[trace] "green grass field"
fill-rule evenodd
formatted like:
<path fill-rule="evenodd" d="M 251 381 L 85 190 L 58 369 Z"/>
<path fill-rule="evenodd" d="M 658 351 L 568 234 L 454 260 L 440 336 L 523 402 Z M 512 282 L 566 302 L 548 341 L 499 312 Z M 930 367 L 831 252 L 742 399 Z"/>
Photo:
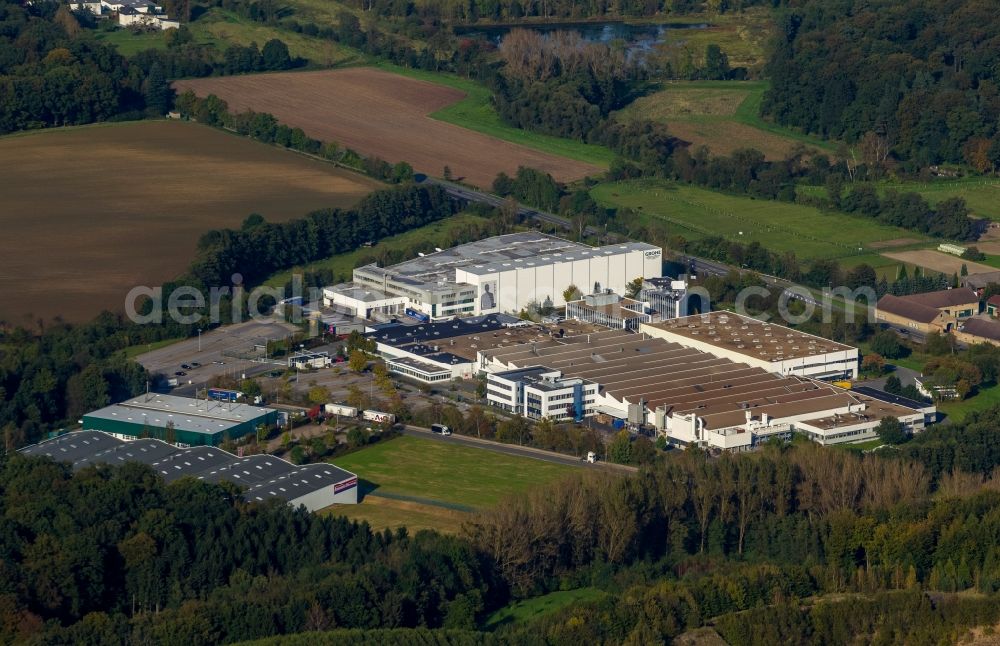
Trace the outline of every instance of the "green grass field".
<path fill-rule="evenodd" d="M 607 148 L 558 137 L 530 132 L 504 124 L 490 102 L 490 91 L 477 82 L 450 74 L 411 69 L 386 63 L 373 63 L 378 68 L 412 78 L 440 84 L 466 92 L 466 98 L 428 115 L 432 118 L 459 126 L 513 143 L 544 152 L 606 167 L 616 156 Z"/>
<path fill-rule="evenodd" d="M 336 506 L 328 512 L 367 521 L 375 528 L 406 526 L 412 529 L 431 528 L 455 533 L 470 510 L 487 508 L 506 498 L 575 473 L 575 468 L 533 459 L 507 455 L 442 441 L 404 436 L 377 444 L 335 460 L 336 465 L 357 474 L 364 484 L 362 491 L 372 488 L 362 503 L 356 506 Z"/>
<path fill-rule="evenodd" d="M 335 461 L 336 465 L 353 472 L 376 487 L 375 492 L 409 496 L 473 508 L 484 508 L 494 505 L 502 499 L 577 472 L 574 468 L 533 459 L 506 455 L 482 449 L 417 437 L 402 436 L 348 455 Z"/>
<path fill-rule="evenodd" d="M 496 611 L 489 616 L 484 623 L 486 629 L 495 628 L 508 623 L 517 623 L 530 621 L 552 613 L 571 604 L 582 601 L 597 601 L 608 594 L 596 588 L 587 587 L 570 590 L 558 591 L 541 596 L 517 601 Z"/>
<path fill-rule="evenodd" d="M 94 38 L 103 43 L 114 46 L 122 56 L 128 57 L 145 50 L 152 49 L 162 50 L 167 48 L 166 31 L 136 33 L 126 29 L 118 29 L 111 31 L 97 31 Z"/>
<path fill-rule="evenodd" d="M 326 269 L 332 270 L 336 276 L 349 280 L 354 268 L 374 261 L 385 251 L 404 251 L 410 256 L 415 256 L 417 251 L 442 245 L 447 235 L 474 224 L 481 224 L 485 222 L 484 218 L 468 213 L 461 213 L 450 217 L 404 233 L 384 239 L 371 248 L 362 248 L 275 274 L 266 281 L 265 285 L 272 287 L 282 287 L 290 280 L 293 274 Z"/>
<path fill-rule="evenodd" d="M 873 251 L 868 245 L 873 242 L 908 237 L 921 238 L 911 232 L 842 214 L 822 212 L 814 207 L 724 194 L 695 187 L 656 180 L 598 184 L 590 191 L 594 199 L 603 205 L 630 208 L 640 213 L 640 217 L 665 221 L 672 225 L 672 232 L 691 239 L 720 235 L 727 239 L 747 243 L 755 240 L 772 251 L 794 251 L 800 259 L 836 259 L 872 255 Z"/>
<path fill-rule="evenodd" d="M 909 181 L 903 182 L 879 182 L 879 189 L 883 191 L 893 189 L 902 192 L 917 192 L 926 198 L 931 205 L 952 197 L 964 198 L 973 215 L 992 220 L 1000 220 L 1000 178 L 970 177 L 968 178 L 934 180 L 930 182 Z"/>
<path fill-rule="evenodd" d="M 985 410 L 1000 405 L 1000 385 L 994 385 L 989 387 L 980 389 L 977 394 L 963 401 L 951 402 L 941 402 L 938 406 L 939 411 L 945 414 L 951 422 L 961 422 L 971 413 Z"/>
<path fill-rule="evenodd" d="M 342 65 L 362 61 L 362 56 L 355 51 L 326 39 L 312 37 L 275 26 L 252 22 L 232 12 L 213 7 L 190 25 L 191 31 L 199 41 L 214 43 L 220 51 L 233 44 L 246 46 L 255 41 L 260 49 L 267 41 L 276 38 L 286 43 L 292 56 L 304 58 L 318 65 L 326 67 Z"/>
<path fill-rule="evenodd" d="M 927 182 L 913 181 L 885 181 L 876 183 L 876 188 L 882 193 L 888 190 L 895 190 L 901 192 L 916 192 L 923 196 L 932 205 L 951 197 L 959 197 L 964 198 L 974 216 L 1000 221 L 1000 179 L 984 177 L 968 177 L 955 179 L 937 179 Z M 825 189 L 820 186 L 799 185 L 797 191 L 806 195 L 821 197 L 826 195 Z"/>
<path fill-rule="evenodd" d="M 767 86 L 767 81 L 673 81 L 660 84 L 658 90 L 638 99 L 616 114 L 621 119 L 649 119 L 666 123 L 671 133 L 695 146 L 704 145 L 717 154 L 727 154 L 738 148 L 754 147 L 771 159 L 784 159 L 796 146 L 801 145 L 831 153 L 836 149 L 836 143 L 813 137 L 767 121 L 759 115 L 760 105 Z"/>

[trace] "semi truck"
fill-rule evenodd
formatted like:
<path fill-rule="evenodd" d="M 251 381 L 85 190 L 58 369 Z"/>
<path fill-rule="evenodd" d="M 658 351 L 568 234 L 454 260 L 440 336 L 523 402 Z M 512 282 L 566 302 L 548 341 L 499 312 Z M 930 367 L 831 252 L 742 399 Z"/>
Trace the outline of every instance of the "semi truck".
<path fill-rule="evenodd" d="M 358 417 L 358 408 L 344 404 L 333 403 L 335 404 L 326 404 L 324 407 L 324 412 L 328 415 L 337 415 L 347 417 Z"/>
<path fill-rule="evenodd" d="M 239 391 L 215 388 L 210 388 L 207 392 L 208 398 L 218 401 L 234 403 L 244 399 L 244 393 Z M 252 403 L 258 405 L 263 403 L 263 397 L 260 395 L 253 397 Z"/>
<path fill-rule="evenodd" d="M 234 402 L 243 398 L 243 393 L 239 391 L 215 388 L 209 388 L 207 392 L 208 398 L 219 401 Z"/>
<path fill-rule="evenodd" d="M 362 419 L 366 421 L 391 424 L 395 423 L 395 414 L 368 409 L 362 412 Z"/>

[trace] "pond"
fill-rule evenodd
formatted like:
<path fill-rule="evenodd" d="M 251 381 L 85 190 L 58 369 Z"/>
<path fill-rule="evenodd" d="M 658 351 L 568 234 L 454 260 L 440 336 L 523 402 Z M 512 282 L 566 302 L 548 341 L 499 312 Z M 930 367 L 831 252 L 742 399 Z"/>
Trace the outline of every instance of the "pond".
<path fill-rule="evenodd" d="M 545 34 L 560 31 L 577 31 L 586 42 L 606 44 L 616 40 L 623 41 L 626 45 L 626 51 L 632 54 L 648 51 L 660 43 L 677 38 L 683 38 L 679 32 L 706 29 L 711 26 L 706 23 L 627 23 L 619 22 L 601 22 L 525 24 L 514 25 L 462 26 L 453 28 L 457 36 L 488 39 L 499 46 L 505 36 L 511 29 L 520 28 L 530 29 Z"/>

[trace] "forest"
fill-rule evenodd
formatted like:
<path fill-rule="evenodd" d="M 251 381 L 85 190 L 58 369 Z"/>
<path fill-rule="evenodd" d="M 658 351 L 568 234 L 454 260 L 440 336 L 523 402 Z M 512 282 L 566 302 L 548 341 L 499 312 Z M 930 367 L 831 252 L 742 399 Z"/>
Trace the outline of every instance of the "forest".
<path fill-rule="evenodd" d="M 166 50 L 148 50 L 126 60 L 114 47 L 97 41 L 81 22 L 85 17 L 55 2 L 37 2 L 24 6 L 10 0 L 0 0 L 0 134 L 43 127 L 77 125 L 101 121 L 135 119 L 163 115 L 172 108 L 173 96 L 167 78 L 288 69 L 303 62 L 290 58 L 286 44 L 276 38 L 268 41 L 260 51 L 256 46 L 230 46 L 220 59 L 209 46 L 193 44 L 188 29 L 171 30 Z"/>
<path fill-rule="evenodd" d="M 1000 524 L 1000 453 L 993 442 L 1000 410 L 995 408 L 955 425 L 930 429 L 897 448 L 864 455 L 801 442 L 769 444 L 757 453 L 711 457 L 699 450 L 663 452 L 636 476 L 584 474 L 507 501 L 474 517 L 458 538 L 431 533 L 379 532 L 331 515 L 311 515 L 279 504 L 244 504 L 231 486 L 181 480 L 166 486 L 144 466 L 90 467 L 77 473 L 44 459 L 12 455 L 0 460 L 0 639 L 85 643 L 133 640 L 183 644 L 222 643 L 316 630 L 333 630 L 328 641 L 374 639 L 379 630 L 396 629 L 399 643 L 453 636 L 460 643 L 496 638 L 503 643 L 648 643 L 670 640 L 691 629 L 708 626 L 736 644 L 824 635 L 825 642 L 930 643 L 955 640 L 966 628 L 1000 621 Z M 510 600 L 589 585 L 611 593 L 604 600 L 578 602 L 531 623 L 500 626 L 489 636 L 479 634 L 484 617 Z"/>
<path fill-rule="evenodd" d="M 641 17 L 681 15 L 712 10 L 722 13 L 741 10 L 747 7 L 772 4 L 773 0 L 625 0 L 621 2 L 604 2 L 588 0 L 582 2 L 571 0 L 476 0 L 472 3 L 459 0 L 446 0 L 442 2 L 422 3 L 407 1 L 377 0 L 352 0 L 349 5 L 372 12 L 381 17 L 391 17 L 419 22 L 446 20 L 458 22 L 498 22 L 523 19 L 637 18 Z"/>
<path fill-rule="evenodd" d="M 980 172 L 991 172 L 1000 165 L 1000 88 L 996 71 L 1000 62 L 1000 22 L 995 3 L 988 0 L 849 0 L 833 3 L 823 0 L 807 0 L 780 14 L 778 37 L 766 68 L 772 84 L 762 103 L 762 112 L 776 121 L 833 139 L 859 143 L 867 137 L 910 169 L 943 163 L 966 163 Z"/>

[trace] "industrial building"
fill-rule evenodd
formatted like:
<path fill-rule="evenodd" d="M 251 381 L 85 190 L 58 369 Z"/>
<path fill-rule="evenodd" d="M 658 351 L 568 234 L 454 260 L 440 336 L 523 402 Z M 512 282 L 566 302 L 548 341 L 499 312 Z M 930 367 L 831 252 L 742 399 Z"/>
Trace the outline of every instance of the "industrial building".
<path fill-rule="evenodd" d="M 785 371 L 785 365 L 764 361 L 753 364 L 732 357 L 754 358 L 734 352 L 723 357 L 725 346 L 712 345 L 710 350 L 694 347 L 684 335 L 674 341 L 644 332 L 651 326 L 644 325 L 641 333 L 618 330 L 549 338 L 526 344 L 480 351 L 480 365 L 487 374 L 488 400 L 499 403 L 502 393 L 525 392 L 541 377 L 555 384 L 577 380 L 594 385 L 593 402 L 584 408 L 584 416 L 597 415 L 626 421 L 630 424 L 651 426 L 677 446 L 695 445 L 742 451 L 770 438 L 800 432 L 822 444 L 862 441 L 873 438 L 880 419 L 894 415 L 912 432 L 922 431 L 929 418 L 926 412 L 860 394 L 815 379 Z M 838 354 L 846 351 L 832 346 L 827 348 L 831 364 L 845 363 Z M 787 329 L 773 324 L 772 335 Z M 806 346 L 810 335 L 802 335 Z"/>
<path fill-rule="evenodd" d="M 323 305 L 327 307 L 341 307 L 351 316 L 370 320 L 382 315 L 386 317 L 403 313 L 408 301 L 407 296 L 392 295 L 375 288 L 351 282 L 323 288 Z"/>
<path fill-rule="evenodd" d="M 73 432 L 21 449 L 20 453 L 33 456 L 47 456 L 56 461 L 70 463 L 74 471 L 96 464 L 118 465 L 131 461 L 148 465 L 168 483 L 186 476 L 210 483 L 227 481 L 243 487 L 243 498 L 250 502 L 262 502 L 272 498 L 284 500 L 296 507 L 302 505 L 311 512 L 336 504 L 356 504 L 358 500 L 358 476 L 330 464 L 295 465 L 270 455 L 257 455 L 241 458 L 215 447 L 201 446 L 182 448 L 157 439 L 142 439 L 126 441 L 100 431 L 86 430 Z"/>
<path fill-rule="evenodd" d="M 377 352 L 385 361 L 389 372 L 429 384 L 473 377 L 479 372 L 478 354 L 480 350 L 542 341 L 554 335 L 597 331 L 598 327 L 572 320 L 546 326 L 534 324 L 505 314 L 490 315 L 410 325 L 394 324 L 380 325 L 366 336 L 376 342 Z"/>
<path fill-rule="evenodd" d="M 636 330 L 643 323 L 651 322 L 653 318 L 648 304 L 610 292 L 588 295 L 578 300 L 568 302 L 566 306 L 566 318 L 588 322 L 610 328 Z"/>
<path fill-rule="evenodd" d="M 601 292 L 607 289 L 624 294 L 627 283 L 639 277 L 653 278 L 662 276 L 662 250 L 652 245 L 636 242 L 593 247 L 537 232 L 520 232 L 485 239 L 429 254 L 386 268 L 372 264 L 354 269 L 352 283 L 329 287 L 324 290 L 324 302 L 338 304 L 358 313 L 398 309 L 431 320 L 496 313 L 517 313 L 532 304 L 560 307 L 566 304 L 562 293 L 573 284 L 583 291 Z"/>
<path fill-rule="evenodd" d="M 490 404 L 510 413 L 519 414 L 532 419 L 547 417 L 555 421 L 581 420 L 595 412 L 598 385 L 581 379 L 563 378 L 560 372 L 541 367 L 532 367 L 502 372 L 489 375 L 487 385 L 487 399 Z"/>
<path fill-rule="evenodd" d="M 161 394 L 144 394 L 118 404 L 114 404 L 84 415 L 82 419 L 83 430 L 101 431 L 125 440 L 152 437 L 190 446 L 217 446 L 227 438 L 234 440 L 257 430 L 259 426 L 273 428 L 278 422 L 278 410 L 239 403 L 197 399 Z"/>
<path fill-rule="evenodd" d="M 679 280 L 668 277 L 646 278 L 637 296 L 638 300 L 648 303 L 649 307 L 658 315 L 658 320 L 666 320 L 691 315 L 688 293 L 688 284 L 686 280 Z"/>
<path fill-rule="evenodd" d="M 640 329 L 648 335 L 707 352 L 712 355 L 759 367 L 776 374 L 805 376 L 820 379 L 856 379 L 859 365 L 858 349 L 780 325 L 729 312 L 718 311 L 642 325 Z"/>

